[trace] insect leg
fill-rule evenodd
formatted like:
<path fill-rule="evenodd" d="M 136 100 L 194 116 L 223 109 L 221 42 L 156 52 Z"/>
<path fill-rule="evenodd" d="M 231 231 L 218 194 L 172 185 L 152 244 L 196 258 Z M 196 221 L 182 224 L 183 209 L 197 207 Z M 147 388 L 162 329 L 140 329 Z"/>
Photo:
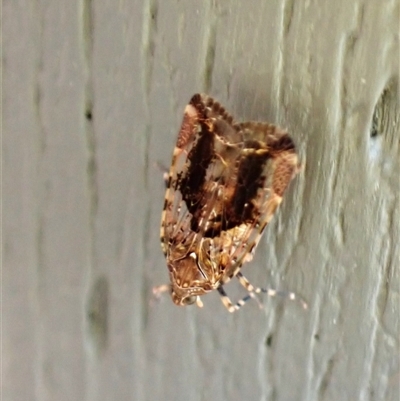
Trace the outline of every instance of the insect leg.
<path fill-rule="evenodd" d="M 163 284 L 155 287 L 154 286 L 152 290 L 153 296 L 152 298 L 155 300 L 160 300 L 161 297 L 163 293 L 172 291 L 171 290 L 171 285 L 167 284 Z"/>
<path fill-rule="evenodd" d="M 162 172 L 163 176 L 164 183 L 166 188 L 168 187 L 169 175 L 169 170 L 166 166 L 159 162 L 156 162 L 156 165 L 158 169 Z"/>
<path fill-rule="evenodd" d="M 304 309 L 307 309 L 308 307 L 307 303 L 301 298 L 294 293 L 295 292 L 279 291 L 274 289 L 270 289 L 255 287 L 242 275 L 239 271 L 236 275 L 240 283 L 250 294 L 242 299 L 246 299 L 250 296 L 251 298 L 255 298 L 254 294 L 266 293 L 267 295 L 272 297 L 277 296 L 288 298 L 291 300 L 298 300 Z"/>
<path fill-rule="evenodd" d="M 222 286 L 221 286 L 217 288 L 217 289 L 221 297 L 221 299 L 224 305 L 228 310 L 230 312 L 234 312 L 238 310 L 249 300 L 253 298 L 254 300 L 255 296 L 255 292 L 249 292 L 249 294 L 240 300 L 235 304 L 233 304 L 229 297 L 227 295 L 225 291 Z"/>

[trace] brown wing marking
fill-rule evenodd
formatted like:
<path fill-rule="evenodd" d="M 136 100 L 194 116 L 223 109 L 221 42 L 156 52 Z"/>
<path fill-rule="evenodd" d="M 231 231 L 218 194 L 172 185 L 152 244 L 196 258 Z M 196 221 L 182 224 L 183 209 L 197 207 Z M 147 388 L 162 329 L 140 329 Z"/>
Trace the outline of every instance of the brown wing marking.
<path fill-rule="evenodd" d="M 226 127 L 231 127 L 233 119 L 219 103 L 205 95 L 195 94 L 185 109 L 183 120 L 174 151 L 168 179 L 160 234 L 163 250 L 166 255 L 170 239 L 175 236 L 177 232 L 189 229 L 186 223 L 190 217 L 184 214 L 189 213 L 194 217 L 190 219 L 190 230 L 199 231 L 198 223 L 201 219 L 202 209 L 209 194 L 205 189 L 206 172 L 214 156 L 214 131 Z"/>
<path fill-rule="evenodd" d="M 267 153 L 260 152 L 261 147 L 253 145 L 253 149 L 248 152 L 250 158 L 243 163 L 241 173 L 239 170 L 239 176 L 243 176 L 242 192 L 238 190 L 237 196 L 234 197 L 232 204 L 236 206 L 236 212 L 243 214 L 234 216 L 239 222 L 242 216 L 242 223 L 238 230 L 234 227 L 227 227 L 232 238 L 231 242 L 237 246 L 230 249 L 230 266 L 223 266 L 225 272 L 222 281 L 226 282 L 238 272 L 242 264 L 252 259 L 252 253 L 256 247 L 266 226 L 272 218 L 282 200 L 283 194 L 291 180 L 298 171 L 298 161 L 293 141 L 286 133 L 278 129 L 277 134 L 273 135 L 275 127 L 265 124 L 260 124 L 254 129 L 253 123 L 243 123 L 244 129 L 255 132 L 254 138 L 262 139 L 261 132 L 265 127 L 265 141 Z M 257 185 L 251 186 L 252 180 L 257 180 Z M 258 186 L 262 180 L 263 176 L 264 185 Z M 253 206 L 240 207 L 250 203 Z M 260 173 L 260 166 L 265 169 Z M 259 157 L 254 157 L 258 153 Z"/>

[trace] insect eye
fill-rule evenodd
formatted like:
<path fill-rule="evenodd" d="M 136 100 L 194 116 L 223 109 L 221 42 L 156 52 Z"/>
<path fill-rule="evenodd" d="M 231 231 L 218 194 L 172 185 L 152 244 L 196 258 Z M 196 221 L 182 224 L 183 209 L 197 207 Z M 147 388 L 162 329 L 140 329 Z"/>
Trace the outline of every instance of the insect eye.
<path fill-rule="evenodd" d="M 190 305 L 195 303 L 196 301 L 197 296 L 189 296 L 187 297 L 182 299 L 181 303 L 183 304 L 181 305 Z"/>

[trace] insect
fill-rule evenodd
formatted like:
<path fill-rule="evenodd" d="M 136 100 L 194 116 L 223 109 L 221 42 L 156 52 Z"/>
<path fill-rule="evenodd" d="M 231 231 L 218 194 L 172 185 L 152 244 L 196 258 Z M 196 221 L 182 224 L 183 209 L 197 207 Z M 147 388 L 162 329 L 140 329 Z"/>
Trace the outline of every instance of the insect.
<path fill-rule="evenodd" d="M 173 302 L 177 305 L 202 304 L 200 296 L 214 290 L 218 291 L 224 304 L 230 312 L 237 310 L 249 299 L 262 291 L 271 295 L 285 295 L 295 300 L 296 294 L 253 287 L 240 271 L 243 264 L 251 260 L 265 228 L 280 204 L 287 186 L 300 169 L 294 143 L 287 133 L 275 125 L 259 122 L 235 122 L 220 104 L 207 95 L 195 94 L 185 108 L 183 120 L 177 139 L 167 180 L 167 186 L 161 224 L 161 243 L 167 262 L 171 284 L 155 287 L 154 292 L 170 291 Z M 235 276 L 248 291 L 248 295 L 235 304 L 230 301 L 222 286 Z"/>

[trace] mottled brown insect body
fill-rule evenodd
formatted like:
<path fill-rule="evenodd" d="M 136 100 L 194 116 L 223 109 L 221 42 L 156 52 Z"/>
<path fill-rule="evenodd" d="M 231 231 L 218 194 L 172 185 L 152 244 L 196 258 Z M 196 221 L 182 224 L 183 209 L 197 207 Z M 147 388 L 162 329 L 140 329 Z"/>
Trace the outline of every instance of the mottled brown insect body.
<path fill-rule="evenodd" d="M 241 265 L 251 259 L 263 231 L 281 202 L 285 189 L 298 171 L 298 160 L 293 141 L 285 131 L 271 124 L 255 122 L 236 123 L 221 105 L 208 96 L 195 94 L 186 107 L 182 124 L 174 151 L 168 180 L 161 226 L 161 239 L 163 251 L 166 257 L 171 281 L 170 291 L 175 305 L 187 305 L 196 302 L 201 307 L 199 296 L 216 289 L 223 295 L 223 302 L 230 311 L 239 309 L 241 302 L 233 306 L 221 287 L 235 275 L 251 294 L 258 292 L 240 273 Z"/>

